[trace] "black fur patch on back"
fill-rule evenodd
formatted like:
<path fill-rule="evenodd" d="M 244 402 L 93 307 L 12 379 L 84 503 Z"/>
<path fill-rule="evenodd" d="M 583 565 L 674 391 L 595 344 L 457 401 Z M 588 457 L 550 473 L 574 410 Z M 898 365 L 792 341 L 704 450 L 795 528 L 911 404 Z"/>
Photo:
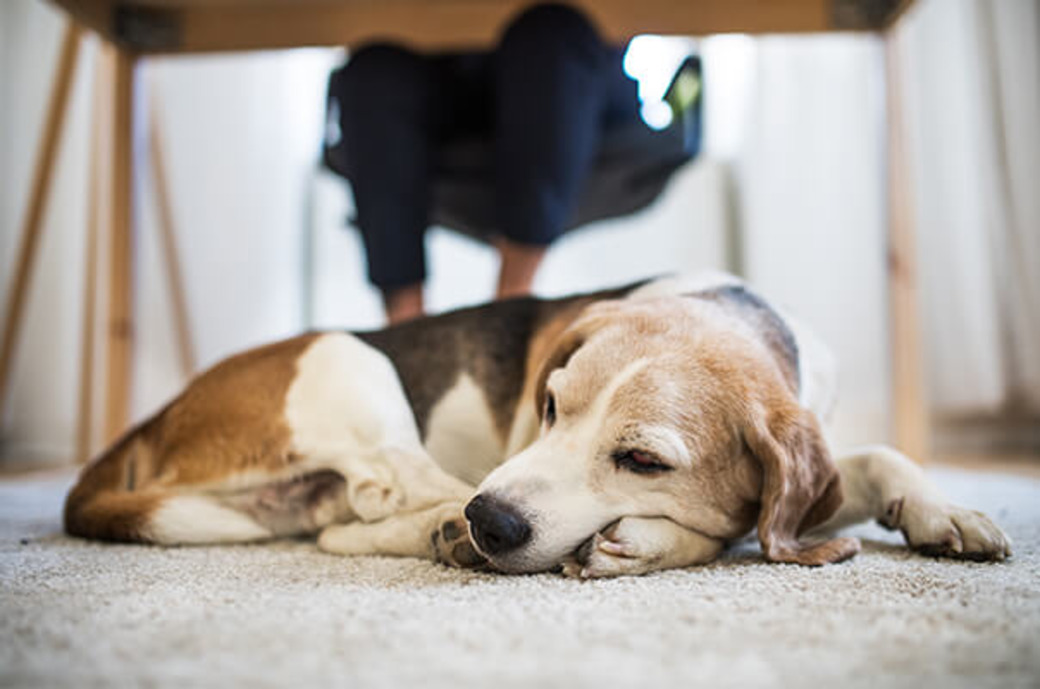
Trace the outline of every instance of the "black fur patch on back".
<path fill-rule="evenodd" d="M 692 296 L 724 303 L 732 308 L 736 314 L 752 325 L 761 335 L 767 346 L 777 359 L 797 393 L 799 387 L 800 371 L 799 353 L 796 339 L 786 323 L 766 301 L 741 285 L 728 285 L 694 293 Z"/>
<path fill-rule="evenodd" d="M 426 434 L 428 418 L 433 407 L 456 382 L 462 373 L 468 374 L 483 392 L 492 411 L 497 428 L 504 438 L 508 434 L 522 389 L 529 345 L 536 332 L 564 308 L 580 300 L 594 301 L 621 297 L 645 283 L 640 283 L 590 294 L 547 300 L 526 297 L 491 303 L 412 321 L 378 331 L 355 334 L 361 339 L 385 353 L 392 361 L 400 378 L 423 438 Z"/>

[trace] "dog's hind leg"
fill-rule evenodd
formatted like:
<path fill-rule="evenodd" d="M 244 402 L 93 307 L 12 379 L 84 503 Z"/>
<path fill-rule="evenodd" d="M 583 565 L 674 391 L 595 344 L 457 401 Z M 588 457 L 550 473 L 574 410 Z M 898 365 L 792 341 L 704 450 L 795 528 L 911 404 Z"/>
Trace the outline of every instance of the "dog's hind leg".
<path fill-rule="evenodd" d="M 842 505 L 836 514 L 812 532 L 827 532 L 865 521 L 876 520 L 885 528 L 901 530 L 909 547 L 926 554 L 976 560 L 1002 560 L 1012 553 L 1010 540 L 987 516 L 979 512 L 953 505 L 933 484 L 918 465 L 895 449 L 885 446 L 869 446 L 837 459 L 844 497 Z"/>
<path fill-rule="evenodd" d="M 169 487 L 145 481 L 152 476 L 147 470 L 153 463 L 151 446 L 136 433 L 127 437 L 86 468 L 67 498 L 64 513 L 64 528 L 70 535 L 109 541 L 155 543 L 166 545 L 257 541 L 272 537 L 273 533 L 250 516 L 221 501 L 218 497 L 197 492 L 192 494 L 186 487 Z"/>
<path fill-rule="evenodd" d="M 365 523 L 380 521 L 398 513 L 409 513 L 450 502 L 466 501 L 472 494 L 474 488 L 442 470 L 422 447 L 382 445 L 372 449 L 324 448 L 309 459 L 311 464 L 336 473 L 345 479 L 345 497 L 352 515 Z"/>
<path fill-rule="evenodd" d="M 347 499 L 360 521 L 374 522 L 398 513 L 412 512 L 453 500 L 464 500 L 473 489 L 444 472 L 424 449 L 415 416 L 393 363 L 385 354 L 355 337 L 344 333 L 328 333 L 317 338 L 297 363 L 296 376 L 286 395 L 285 417 L 292 434 L 292 451 L 307 458 L 311 466 L 337 471 L 347 480 Z"/>
<path fill-rule="evenodd" d="M 149 518 L 145 528 L 150 542 L 165 545 L 191 545 L 250 542 L 269 539 L 276 535 L 249 515 L 224 504 L 218 498 L 208 495 L 178 495 L 163 499 Z"/>
<path fill-rule="evenodd" d="M 317 543 L 322 550 L 339 555 L 384 555 L 430 559 L 453 566 L 471 568 L 484 564 L 484 559 L 478 554 L 469 541 L 467 524 L 462 514 L 463 503 L 446 503 L 431 508 L 395 515 L 375 523 L 356 522 L 327 526 L 320 535 Z"/>
<path fill-rule="evenodd" d="M 225 504 L 217 497 L 206 495 L 173 494 L 161 491 L 132 492 L 120 491 L 102 491 L 81 502 L 73 503 L 66 508 L 66 530 L 70 535 L 107 540 L 177 545 L 248 542 L 268 539 L 276 535 L 249 515 Z"/>

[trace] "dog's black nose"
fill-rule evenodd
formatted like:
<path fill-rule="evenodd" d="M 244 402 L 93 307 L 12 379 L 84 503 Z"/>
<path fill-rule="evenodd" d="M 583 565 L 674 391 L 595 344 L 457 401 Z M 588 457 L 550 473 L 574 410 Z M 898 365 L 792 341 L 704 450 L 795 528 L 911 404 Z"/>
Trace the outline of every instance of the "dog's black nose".
<path fill-rule="evenodd" d="M 528 522 L 515 510 L 504 503 L 482 494 L 473 498 L 467 505 L 464 513 L 470 524 L 473 537 L 480 550 L 487 555 L 501 554 L 518 548 L 531 539 L 531 528 Z"/>

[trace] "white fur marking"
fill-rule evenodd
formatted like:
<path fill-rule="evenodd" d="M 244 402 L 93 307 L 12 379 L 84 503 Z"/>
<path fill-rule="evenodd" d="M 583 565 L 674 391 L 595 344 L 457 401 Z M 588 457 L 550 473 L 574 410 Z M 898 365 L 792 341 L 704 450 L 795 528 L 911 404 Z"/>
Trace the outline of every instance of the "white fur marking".
<path fill-rule="evenodd" d="M 705 271 L 697 273 L 679 275 L 658 279 L 646 284 L 635 290 L 628 295 L 628 299 L 646 299 L 687 294 L 729 286 L 739 286 L 745 283 L 737 277 L 722 271 Z"/>
<path fill-rule="evenodd" d="M 596 460 L 611 401 L 618 390 L 652 361 L 647 358 L 640 358 L 621 368 L 600 391 L 579 418 L 567 419 L 561 417 L 554 428 L 541 436 L 536 442 L 498 467 L 480 486 L 480 492 L 493 494 L 506 501 L 520 505 L 542 525 L 536 532 L 535 540 L 524 549 L 524 567 L 549 566 L 553 559 L 561 555 L 560 550 L 575 547 L 591 533 L 616 517 L 619 509 L 624 513 L 627 506 L 614 501 L 605 501 L 603 495 L 590 489 L 587 484 L 590 466 Z"/>
<path fill-rule="evenodd" d="M 586 418 L 589 420 L 584 423 L 591 423 L 593 435 L 588 439 L 588 447 L 594 447 L 595 440 L 598 436 L 606 419 L 610 403 L 617 391 L 640 371 L 652 362 L 647 358 L 640 358 L 631 362 L 618 372 L 616 376 L 601 390 L 591 405 Z"/>
<path fill-rule="evenodd" d="M 522 397 L 514 416 L 506 448 L 503 457 L 510 457 L 518 453 L 535 441 L 539 435 L 540 425 L 540 419 L 532 400 Z"/>
<path fill-rule="evenodd" d="M 681 467 L 689 467 L 693 465 L 693 460 L 687 447 L 679 433 L 671 427 L 663 426 L 642 427 L 639 432 L 650 441 L 652 448 L 660 447 L 665 459 Z"/>
<path fill-rule="evenodd" d="M 491 410 L 482 391 L 468 374 L 462 373 L 452 387 L 436 404 L 432 409 L 427 423 L 426 448 L 440 466 L 450 473 L 468 483 L 476 485 L 502 461 L 504 452 Z"/>
<path fill-rule="evenodd" d="M 343 333 L 325 334 L 311 344 L 297 362 L 297 374 L 286 396 L 285 417 L 292 431 L 294 448 L 307 456 L 360 456 L 378 447 L 390 445 L 412 449 L 422 449 L 413 414 L 391 361 L 382 353 L 353 336 Z"/>
<path fill-rule="evenodd" d="M 832 350 L 810 331 L 776 304 L 770 303 L 771 308 L 782 318 L 794 336 L 799 355 L 799 400 L 803 406 L 816 414 L 821 421 L 827 421 L 835 404 L 837 395 L 837 362 Z M 680 275 L 654 280 L 629 294 L 629 299 L 644 299 L 679 295 L 730 286 L 742 286 L 747 284 L 736 276 L 722 271 L 705 271 L 692 274 Z"/>
<path fill-rule="evenodd" d="M 247 516 L 231 508 L 222 505 L 213 498 L 204 496 L 178 496 L 164 500 L 151 517 L 147 529 L 149 537 L 157 543 L 168 545 L 246 542 L 268 538 L 273 535 Z"/>
<path fill-rule="evenodd" d="M 292 433 L 293 449 L 306 457 L 305 466 L 312 468 L 329 468 L 339 472 L 347 480 L 350 505 L 362 520 L 382 519 L 395 512 L 419 509 L 450 499 L 462 500 L 472 492 L 472 488 L 441 470 L 422 446 L 413 413 L 392 362 L 384 354 L 353 336 L 343 333 L 331 333 L 317 338 L 297 361 L 297 374 L 287 394 L 284 414 Z"/>

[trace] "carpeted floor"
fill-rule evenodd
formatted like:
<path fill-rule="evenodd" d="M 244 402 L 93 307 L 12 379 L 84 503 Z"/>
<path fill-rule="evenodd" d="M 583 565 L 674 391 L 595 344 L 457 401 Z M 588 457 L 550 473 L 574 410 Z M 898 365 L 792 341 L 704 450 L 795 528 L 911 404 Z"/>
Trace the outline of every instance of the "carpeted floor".
<path fill-rule="evenodd" d="M 936 687 L 1040 687 L 1040 481 L 946 470 L 934 474 L 952 498 L 989 512 L 1015 540 L 1015 556 L 1005 564 L 960 563 L 923 558 L 896 546 L 899 537 L 875 527 L 860 528 L 865 551 L 850 562 L 817 569 L 763 564 L 754 546 L 743 547 L 712 566 L 612 581 L 576 582 L 549 575 L 513 577 L 458 572 L 420 561 L 373 558 L 343 559 L 317 552 L 310 542 L 291 542 L 251 546 L 170 549 L 92 544 L 59 536 L 58 512 L 69 477 L 0 482 L 0 686 L 234 686 L 467 687 L 699 686 Z"/>

